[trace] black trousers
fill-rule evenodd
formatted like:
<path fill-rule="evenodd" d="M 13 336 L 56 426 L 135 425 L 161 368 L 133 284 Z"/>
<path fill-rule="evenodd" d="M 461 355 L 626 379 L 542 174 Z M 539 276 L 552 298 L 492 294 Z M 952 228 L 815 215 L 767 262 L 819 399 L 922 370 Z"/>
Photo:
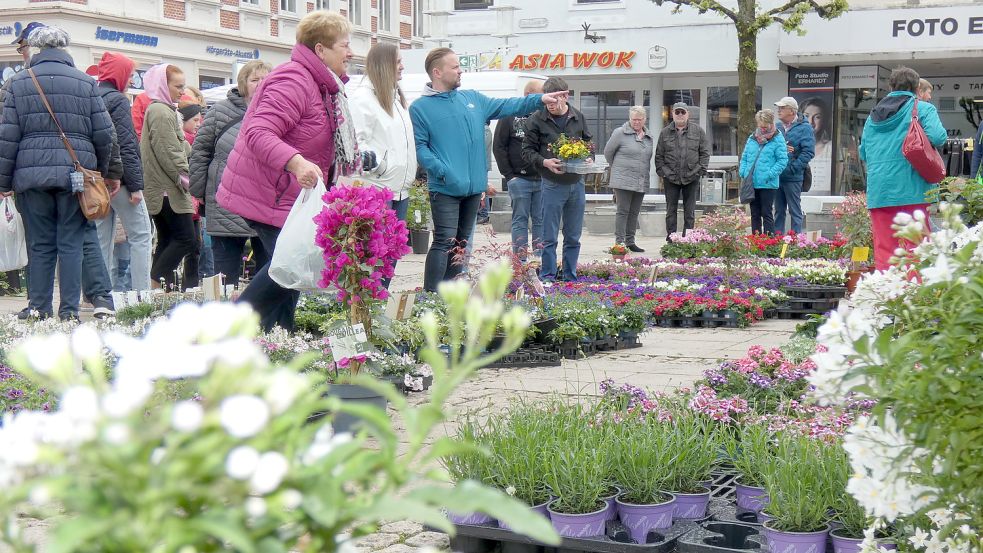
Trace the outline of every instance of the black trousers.
<path fill-rule="evenodd" d="M 158 234 L 158 244 L 153 256 L 151 270 L 151 277 L 153 281 L 158 282 L 162 279 L 169 290 L 174 286 L 175 277 L 174 273 L 184 257 L 194 253 L 197 241 L 195 233 L 195 227 L 191 213 L 183 214 L 174 213 L 169 204 L 169 199 L 165 197 L 161 211 L 152 217 Z"/>
<path fill-rule="evenodd" d="M 293 331 L 295 327 L 295 311 L 300 295 L 298 291 L 284 288 L 275 282 L 268 274 L 270 264 L 268 261 L 257 273 L 240 296 L 239 301 L 247 303 L 260 315 L 261 328 L 267 332 L 278 326 L 288 331 Z M 277 238 L 281 229 L 267 224 L 247 220 L 248 224 L 257 234 L 264 247 L 272 259 Z"/>
<path fill-rule="evenodd" d="M 680 185 L 664 181 L 666 204 L 666 222 L 667 236 L 677 231 L 677 213 L 679 201 L 682 197 L 684 213 L 684 218 L 683 235 L 685 235 L 685 231 L 694 228 L 695 224 L 695 211 L 697 192 L 699 188 L 699 179 L 684 185 Z"/>

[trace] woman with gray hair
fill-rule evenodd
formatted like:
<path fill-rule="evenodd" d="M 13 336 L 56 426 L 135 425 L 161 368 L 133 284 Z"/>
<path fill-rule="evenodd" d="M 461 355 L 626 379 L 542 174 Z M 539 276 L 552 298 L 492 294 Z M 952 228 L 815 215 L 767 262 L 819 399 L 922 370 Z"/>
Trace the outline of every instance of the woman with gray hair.
<path fill-rule="evenodd" d="M 782 133 L 778 132 L 775 122 L 775 113 L 769 109 L 763 109 L 754 116 L 757 126 L 755 131 L 748 139 L 740 161 L 739 174 L 742 178 L 752 178 L 755 198 L 750 203 L 752 233 L 774 234 L 775 230 L 774 219 L 775 215 L 774 208 L 775 199 L 779 188 L 779 177 L 784 170 L 788 162 L 787 144 Z"/>
<path fill-rule="evenodd" d="M 29 310 L 45 318 L 53 315 L 52 302 L 55 266 L 58 262 L 60 296 L 59 315 L 62 320 L 77 319 L 81 290 L 82 246 L 89 222 L 83 215 L 73 187 L 74 164 L 62 138 L 62 132 L 84 168 L 101 172 L 104 176 L 108 173 L 114 140 L 113 124 L 93 79 L 75 68 L 73 60 L 65 49 L 70 43 L 69 35 L 62 29 L 50 26 L 37 28 L 28 38 L 29 47 L 40 50 L 31 58 L 29 69 L 14 76 L 4 103 L 0 127 L 0 192 L 16 191 L 22 201 L 27 233 L 29 265 Z M 50 105 L 54 118 L 50 115 L 38 91 L 38 85 Z"/>
<path fill-rule="evenodd" d="M 614 130 L 604 149 L 604 155 L 611 168 L 611 174 L 609 187 L 613 190 L 617 207 L 615 226 L 616 243 L 626 245 L 632 252 L 645 252 L 636 243 L 635 238 L 640 210 L 645 192 L 649 188 L 650 172 L 654 150 L 654 140 L 645 126 L 646 118 L 646 109 L 640 106 L 634 106 L 629 109 L 629 120 L 622 126 Z"/>

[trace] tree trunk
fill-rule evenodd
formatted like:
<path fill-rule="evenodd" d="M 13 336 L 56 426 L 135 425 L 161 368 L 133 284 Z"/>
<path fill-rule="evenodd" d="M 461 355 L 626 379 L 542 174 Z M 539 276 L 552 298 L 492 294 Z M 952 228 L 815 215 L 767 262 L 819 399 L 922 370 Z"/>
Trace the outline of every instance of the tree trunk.
<path fill-rule="evenodd" d="M 757 110 L 756 103 L 756 75 L 758 66 L 756 49 L 757 39 L 757 31 L 754 24 L 756 9 L 755 0 L 738 0 L 740 21 L 736 22 L 739 45 L 738 72 L 739 81 L 738 100 L 738 127 L 737 131 L 738 145 L 738 155 L 742 154 L 747 138 L 754 130 L 755 126 L 754 117 Z"/>

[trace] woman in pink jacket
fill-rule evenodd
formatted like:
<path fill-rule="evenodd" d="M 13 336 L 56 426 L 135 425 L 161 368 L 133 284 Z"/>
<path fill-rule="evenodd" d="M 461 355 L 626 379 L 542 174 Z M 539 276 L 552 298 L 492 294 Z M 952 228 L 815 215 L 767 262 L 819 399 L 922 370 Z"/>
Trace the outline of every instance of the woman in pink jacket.
<path fill-rule="evenodd" d="M 348 175 L 354 170 L 357 156 L 356 140 L 344 92 L 348 62 L 353 55 L 350 46 L 351 25 L 346 18 L 337 13 L 324 10 L 310 13 L 300 21 L 290 61 L 276 68 L 261 85 L 249 106 L 238 137 L 223 174 L 215 199 L 220 206 L 244 218 L 272 255 L 278 235 L 301 188 L 313 188 L 321 177 L 328 187 L 336 180 L 336 170 Z M 276 325 L 288 330 L 294 330 L 294 314 L 299 293 L 280 286 L 268 276 L 268 264 L 260 269 L 239 299 L 251 305 L 261 315 L 261 326 L 267 331 Z"/>

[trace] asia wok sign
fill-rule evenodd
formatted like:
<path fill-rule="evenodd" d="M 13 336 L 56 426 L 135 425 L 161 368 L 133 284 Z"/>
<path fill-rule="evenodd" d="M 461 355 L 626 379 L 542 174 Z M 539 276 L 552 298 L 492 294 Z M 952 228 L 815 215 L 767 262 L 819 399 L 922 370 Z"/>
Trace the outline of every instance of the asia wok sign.
<path fill-rule="evenodd" d="M 631 70 L 636 51 L 605 51 L 601 52 L 549 53 L 520 54 L 515 56 L 507 67 L 511 70 L 579 69 L 583 70 L 598 69 L 608 69 Z"/>

